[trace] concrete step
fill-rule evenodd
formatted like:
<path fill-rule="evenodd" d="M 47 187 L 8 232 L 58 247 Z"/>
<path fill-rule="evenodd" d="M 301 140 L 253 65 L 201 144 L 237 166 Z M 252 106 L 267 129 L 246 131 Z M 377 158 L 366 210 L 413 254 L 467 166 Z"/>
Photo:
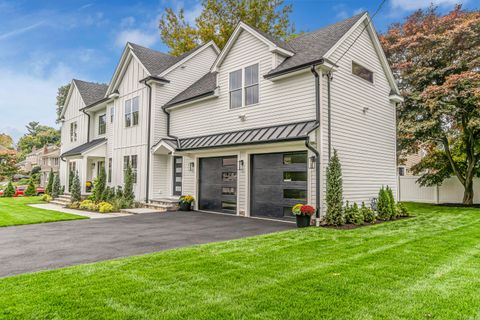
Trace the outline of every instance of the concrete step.
<path fill-rule="evenodd" d="M 59 195 L 58 198 L 60 199 L 71 200 L 71 196 L 69 195 Z"/>
<path fill-rule="evenodd" d="M 65 206 L 69 203 L 67 202 L 57 200 L 53 200 L 49 202 L 51 203 L 49 204 L 54 204 L 62 206 Z"/>
<path fill-rule="evenodd" d="M 131 208 L 129 209 L 121 209 L 120 211 L 121 213 L 132 214 L 137 214 L 154 213 L 160 213 L 165 212 L 160 210 L 151 208 Z"/>
<path fill-rule="evenodd" d="M 178 205 L 174 203 L 148 203 L 142 202 L 141 204 L 143 208 L 146 208 L 156 210 L 160 212 L 173 211 L 177 211 L 178 209 Z"/>

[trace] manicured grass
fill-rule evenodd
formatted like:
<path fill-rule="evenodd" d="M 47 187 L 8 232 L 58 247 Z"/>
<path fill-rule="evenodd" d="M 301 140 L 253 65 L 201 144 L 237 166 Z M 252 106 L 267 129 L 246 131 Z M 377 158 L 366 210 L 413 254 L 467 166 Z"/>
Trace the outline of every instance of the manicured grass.
<path fill-rule="evenodd" d="M 40 197 L 28 197 L 6 198 L 0 197 L 0 227 L 28 224 L 32 224 L 57 221 L 68 220 L 83 219 L 86 217 L 54 211 L 39 209 L 27 205 L 29 204 L 46 203 L 40 200 Z"/>
<path fill-rule="evenodd" d="M 204 245 L 129 258 L 39 273 L 0 279 L 0 318 L 11 319 L 308 319 L 480 319 L 480 209 L 447 208 L 418 204 L 407 204 L 417 218 L 408 219 L 351 230 L 339 230 L 316 228 L 297 230 L 233 241 Z"/>

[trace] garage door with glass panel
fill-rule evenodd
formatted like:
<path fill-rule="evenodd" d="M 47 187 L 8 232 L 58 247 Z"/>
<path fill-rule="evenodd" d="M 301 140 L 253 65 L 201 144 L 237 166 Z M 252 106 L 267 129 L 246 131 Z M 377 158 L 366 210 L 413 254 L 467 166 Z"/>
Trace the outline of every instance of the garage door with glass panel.
<path fill-rule="evenodd" d="M 229 156 L 225 157 L 201 158 L 199 161 L 200 166 L 199 170 L 199 209 L 202 210 L 236 214 L 237 208 L 237 156 Z"/>
<path fill-rule="evenodd" d="M 268 154 L 259 154 L 251 156 L 251 205 L 250 212 L 251 216 L 266 217 L 280 219 L 292 219 L 291 209 L 296 203 L 307 203 L 307 151 L 299 151 L 297 152 L 274 153 Z"/>

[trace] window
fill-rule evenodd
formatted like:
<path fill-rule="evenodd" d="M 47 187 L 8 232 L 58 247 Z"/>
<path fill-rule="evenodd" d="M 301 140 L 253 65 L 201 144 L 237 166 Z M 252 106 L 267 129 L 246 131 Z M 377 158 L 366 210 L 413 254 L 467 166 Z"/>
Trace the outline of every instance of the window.
<path fill-rule="evenodd" d="M 236 194 L 236 188 L 234 187 L 222 187 L 222 195 L 231 195 L 235 196 Z"/>
<path fill-rule="evenodd" d="M 230 108 L 237 108 L 242 106 L 242 70 L 237 70 L 230 73 L 229 79 L 230 101 Z"/>
<path fill-rule="evenodd" d="M 115 114 L 115 108 L 113 105 L 110 109 L 110 122 L 113 123 Z"/>
<path fill-rule="evenodd" d="M 373 83 L 373 72 L 362 66 L 352 61 L 352 73 L 357 76 L 372 83 Z"/>
<path fill-rule="evenodd" d="M 176 156 L 174 157 L 173 184 L 173 194 L 176 195 L 181 195 L 182 191 L 182 180 L 183 162 L 183 158 L 180 156 Z"/>
<path fill-rule="evenodd" d="M 225 182 L 235 182 L 237 177 L 237 173 L 235 172 L 222 172 L 222 181 Z"/>
<path fill-rule="evenodd" d="M 72 142 L 76 142 L 77 140 L 77 122 L 73 122 L 71 123 L 70 124 L 70 141 Z"/>
<path fill-rule="evenodd" d="M 292 164 L 302 164 L 307 163 L 307 153 L 305 152 L 299 152 L 295 153 L 287 153 L 283 155 L 283 164 L 287 165 Z"/>
<path fill-rule="evenodd" d="M 105 165 L 104 161 L 98 161 L 97 164 L 97 176 L 99 176 L 102 169 L 103 170 L 105 169 Z"/>
<path fill-rule="evenodd" d="M 101 135 L 105 134 L 106 132 L 106 114 L 104 114 L 99 116 L 99 121 L 98 134 Z"/>
<path fill-rule="evenodd" d="M 228 210 L 235 211 L 237 206 L 235 202 L 227 201 L 222 201 L 221 203 L 223 211 L 224 210 Z"/>
<path fill-rule="evenodd" d="M 128 127 L 138 125 L 139 121 L 139 97 L 137 96 L 132 99 L 126 100 L 125 103 L 125 126 Z"/>
<path fill-rule="evenodd" d="M 284 199 L 307 200 L 306 199 L 306 190 L 296 189 L 285 189 L 283 190 L 284 194 Z"/>
<path fill-rule="evenodd" d="M 108 161 L 108 182 L 111 183 L 112 181 L 112 158 L 109 158 Z"/>
<path fill-rule="evenodd" d="M 235 166 L 236 164 L 236 157 L 233 157 L 229 158 L 222 158 L 222 166 Z"/>
<path fill-rule="evenodd" d="M 399 166 L 398 171 L 399 176 L 405 176 L 405 167 L 400 167 Z"/>
<path fill-rule="evenodd" d="M 254 64 L 256 65 L 249 66 L 245 68 L 245 104 L 246 106 L 258 103 L 259 97 L 258 74 L 258 64 Z"/>
<path fill-rule="evenodd" d="M 284 182 L 304 181 L 307 181 L 307 172 L 303 172 L 305 171 L 301 172 L 285 172 L 283 173 L 284 177 Z"/>
<path fill-rule="evenodd" d="M 137 181 L 137 173 L 138 163 L 138 159 L 137 155 L 133 155 L 129 156 L 124 156 L 124 179 L 126 176 L 126 174 L 129 163 L 130 165 L 132 170 L 133 176 L 133 183 L 136 183 Z"/>

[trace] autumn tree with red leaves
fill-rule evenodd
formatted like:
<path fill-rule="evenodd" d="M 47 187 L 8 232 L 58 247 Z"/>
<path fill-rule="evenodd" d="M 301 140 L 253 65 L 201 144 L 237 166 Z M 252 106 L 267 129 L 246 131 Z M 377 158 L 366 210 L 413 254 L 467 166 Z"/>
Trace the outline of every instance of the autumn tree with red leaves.
<path fill-rule="evenodd" d="M 399 148 L 403 154 L 416 152 L 420 146 L 427 149 L 428 153 L 413 169 L 414 173 L 420 174 L 419 183 L 425 186 L 440 184 L 448 177 L 456 176 L 464 187 L 463 204 L 473 204 L 473 178 L 480 175 L 480 11 L 465 11 L 458 5 L 454 10 L 443 16 L 439 15 L 436 8 L 432 7 L 427 10 L 420 10 L 409 16 L 403 24 L 392 25 L 386 33 L 381 36 L 381 42 L 406 102 L 398 110 L 398 134 Z"/>

